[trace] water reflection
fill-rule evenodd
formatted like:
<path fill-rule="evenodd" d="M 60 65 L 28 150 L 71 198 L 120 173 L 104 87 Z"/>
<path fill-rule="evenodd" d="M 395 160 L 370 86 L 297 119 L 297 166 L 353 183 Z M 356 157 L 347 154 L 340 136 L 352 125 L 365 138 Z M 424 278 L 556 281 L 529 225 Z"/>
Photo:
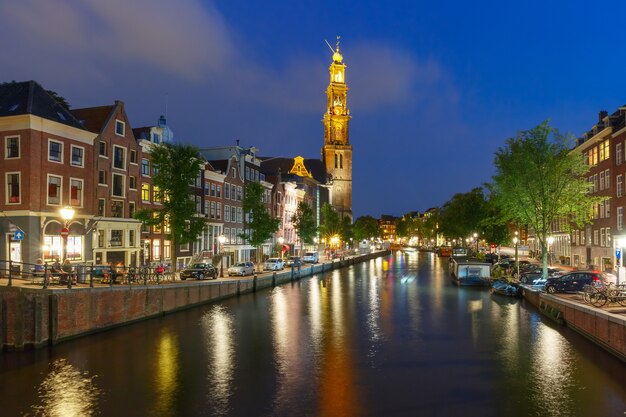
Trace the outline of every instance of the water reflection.
<path fill-rule="evenodd" d="M 212 414 L 218 416 L 227 415 L 230 409 L 230 398 L 232 390 L 234 363 L 234 342 L 233 319 L 223 306 L 219 305 L 214 307 L 202 317 L 201 322 L 208 359 L 207 396 L 209 401 L 212 405 Z"/>
<path fill-rule="evenodd" d="M 178 385 L 179 361 L 179 348 L 177 339 L 170 328 L 164 326 L 159 333 L 157 341 L 157 352 L 155 366 L 155 393 L 156 397 L 153 414 L 161 416 L 171 416 L 176 415 L 175 402 Z"/>
<path fill-rule="evenodd" d="M 38 388 L 38 393 L 42 404 L 31 407 L 34 415 L 56 417 L 91 416 L 96 414 L 95 405 L 101 392 L 95 383 L 95 375 L 90 375 L 86 372 L 81 372 L 66 359 L 58 359 L 51 364 L 51 370 Z"/>

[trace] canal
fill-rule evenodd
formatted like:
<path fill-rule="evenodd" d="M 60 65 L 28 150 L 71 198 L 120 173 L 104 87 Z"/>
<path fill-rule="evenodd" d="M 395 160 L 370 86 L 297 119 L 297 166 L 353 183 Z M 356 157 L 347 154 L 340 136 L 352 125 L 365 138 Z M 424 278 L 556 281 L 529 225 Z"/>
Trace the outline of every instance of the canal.
<path fill-rule="evenodd" d="M 444 416 L 623 416 L 626 411 L 626 366 L 572 331 L 549 322 L 524 301 L 498 297 L 485 290 L 455 287 L 450 281 L 445 261 L 430 253 L 398 253 L 394 256 L 381 258 L 269 290 L 246 295 L 34 351 L 0 354 L 0 415 L 13 416 Z"/>

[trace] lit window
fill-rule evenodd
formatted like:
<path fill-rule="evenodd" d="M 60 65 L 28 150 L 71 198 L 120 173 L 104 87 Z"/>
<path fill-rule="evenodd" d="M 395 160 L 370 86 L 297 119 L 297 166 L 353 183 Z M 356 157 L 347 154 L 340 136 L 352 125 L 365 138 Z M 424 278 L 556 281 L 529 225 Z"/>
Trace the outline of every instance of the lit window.
<path fill-rule="evenodd" d="M 83 203 L 83 180 L 79 179 L 70 179 L 70 205 L 75 206 L 82 207 Z"/>
<path fill-rule="evenodd" d="M 47 204 L 52 205 L 61 205 L 61 194 L 62 178 L 60 177 L 49 175 L 48 178 L 48 187 Z"/>

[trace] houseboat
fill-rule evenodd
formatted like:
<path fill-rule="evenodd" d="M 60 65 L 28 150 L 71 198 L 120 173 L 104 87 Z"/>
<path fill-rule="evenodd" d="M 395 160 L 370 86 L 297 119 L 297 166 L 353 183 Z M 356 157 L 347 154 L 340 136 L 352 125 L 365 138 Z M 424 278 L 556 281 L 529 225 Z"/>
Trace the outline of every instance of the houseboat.
<path fill-rule="evenodd" d="M 462 257 L 450 257 L 450 272 L 455 283 L 460 286 L 490 286 L 490 275 L 491 265 L 490 263 L 486 263 L 474 258 Z"/>

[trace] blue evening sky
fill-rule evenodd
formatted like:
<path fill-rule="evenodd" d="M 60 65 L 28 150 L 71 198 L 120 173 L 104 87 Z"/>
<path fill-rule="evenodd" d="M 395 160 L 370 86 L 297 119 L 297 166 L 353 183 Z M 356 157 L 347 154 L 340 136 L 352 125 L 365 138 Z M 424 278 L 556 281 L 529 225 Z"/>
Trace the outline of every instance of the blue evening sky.
<path fill-rule="evenodd" d="M 124 101 L 133 127 L 153 124 L 165 110 L 176 140 L 206 147 L 232 144 L 238 138 L 242 146 L 256 146 L 262 155 L 319 157 L 323 139 L 322 122 L 331 53 L 325 43 L 340 35 L 350 91 L 348 101 L 351 112 L 350 139 L 354 153 L 354 215 L 401 214 L 444 204 L 454 193 L 467 191 L 491 179 L 493 153 L 519 130 L 529 129 L 549 117 L 553 126 L 578 136 L 596 123 L 598 110 L 614 111 L 626 102 L 623 17 L 626 13 L 626 2 L 556 1 L 351 1 L 131 0 L 23 0 L 0 3 L 0 36 L 4 41 L 0 81 L 33 79 L 66 97 L 74 108 L 113 104 L 115 99 Z"/>

